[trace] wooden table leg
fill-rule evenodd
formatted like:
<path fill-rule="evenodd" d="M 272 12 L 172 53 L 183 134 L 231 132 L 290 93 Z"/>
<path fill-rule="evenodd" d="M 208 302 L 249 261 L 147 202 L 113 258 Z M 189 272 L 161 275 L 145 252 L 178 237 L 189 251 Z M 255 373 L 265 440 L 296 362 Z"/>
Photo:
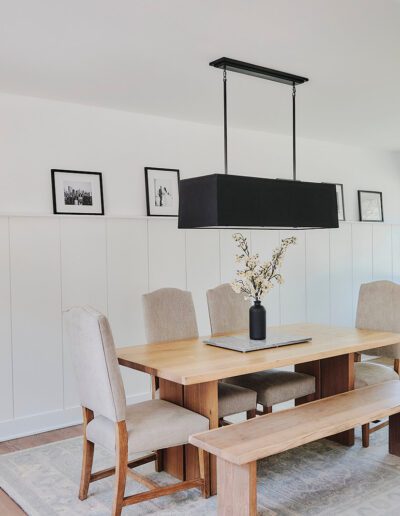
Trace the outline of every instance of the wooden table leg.
<path fill-rule="evenodd" d="M 236 465 L 219 458 L 217 459 L 218 477 L 218 516 L 255 516 L 257 513 L 256 468 L 256 462 L 242 465 Z"/>
<path fill-rule="evenodd" d="M 400 412 L 389 417 L 389 453 L 400 457 Z"/>
<path fill-rule="evenodd" d="M 218 381 L 212 381 L 199 384 L 184 386 L 184 400 L 183 405 L 187 408 L 195 412 L 206 416 L 210 421 L 210 429 L 218 428 Z M 186 480 L 190 480 L 198 477 L 199 473 L 198 452 L 196 448 L 191 445 L 185 445 L 185 458 Z M 216 494 L 217 490 L 216 465 L 216 460 L 214 456 L 210 456 L 210 491 L 211 495 Z"/>
<path fill-rule="evenodd" d="M 162 462 L 164 470 L 173 476 L 183 481 L 186 479 L 185 470 L 185 453 L 184 446 L 177 446 L 179 447 L 174 447 L 163 450 L 163 455 Z M 183 386 L 179 384 L 163 379 L 159 379 L 160 399 L 162 399 L 183 406 Z"/>
<path fill-rule="evenodd" d="M 354 354 L 352 353 L 320 360 L 321 382 L 321 398 L 328 397 L 337 394 L 349 391 L 354 389 Z M 345 445 L 350 446 L 354 445 L 354 429 L 346 431 L 330 437 L 330 439 Z"/>
<path fill-rule="evenodd" d="M 295 404 L 296 406 L 316 400 L 321 397 L 321 379 L 320 360 L 299 364 L 295 365 L 295 371 L 301 373 L 307 374 L 315 377 L 315 384 L 316 388 L 315 393 L 310 395 L 295 399 Z"/>

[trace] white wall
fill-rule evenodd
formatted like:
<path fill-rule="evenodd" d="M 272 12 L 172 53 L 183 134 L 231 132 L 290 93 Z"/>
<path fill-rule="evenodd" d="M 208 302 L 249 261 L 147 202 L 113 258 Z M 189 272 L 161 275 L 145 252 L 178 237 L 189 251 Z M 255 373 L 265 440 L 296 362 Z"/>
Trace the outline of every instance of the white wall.
<path fill-rule="evenodd" d="M 180 167 L 182 177 L 221 170 L 222 161 L 221 128 L 114 111 L 13 96 L 0 95 L 0 243 L 0 440 L 74 423 L 81 418 L 68 351 L 63 340 L 62 310 L 71 305 L 88 303 L 108 314 L 118 347 L 144 342 L 140 294 L 164 286 L 186 288 L 193 291 L 201 334 L 209 332 L 205 289 L 232 279 L 234 269 L 231 231 L 202 230 L 184 231 L 176 229 L 176 219 L 145 218 L 144 166 Z M 395 157 L 390 154 L 304 140 L 299 142 L 299 174 L 300 178 L 344 183 L 348 219 L 357 219 L 356 188 L 383 190 L 386 224 L 343 223 L 339 230 L 297 232 L 298 246 L 289 250 L 284 269 L 286 283 L 272 292 L 267 301 L 269 324 L 305 321 L 353 325 L 356 299 L 360 282 L 383 277 L 400 281 L 400 208 L 397 200 L 400 184 Z M 106 217 L 52 216 L 50 168 L 103 171 Z M 232 172 L 277 177 L 290 177 L 290 140 L 285 137 L 233 129 L 230 140 Z M 139 372 L 123 371 L 128 399 L 132 403 L 149 397 L 149 378 Z M 247 233 L 254 249 L 266 256 L 290 232 L 252 231 Z"/>
<path fill-rule="evenodd" d="M 106 214 L 119 216 L 145 215 L 144 166 L 156 166 L 180 169 L 182 178 L 223 171 L 222 127 L 205 125 L 72 104 L 0 94 L 0 213 L 52 214 L 50 168 L 57 168 L 103 172 Z M 316 141 L 298 139 L 298 179 L 344 183 L 345 203 L 347 220 L 358 220 L 356 189 L 383 190 L 385 221 L 393 223 L 400 222 L 400 206 L 397 193 L 400 187 L 399 160 L 395 154 Z M 271 177 L 291 177 L 291 139 L 284 136 L 233 129 L 229 131 L 229 165 L 232 173 Z M 298 121 L 298 134 L 301 134 L 301 120 Z"/>
<path fill-rule="evenodd" d="M 0 440 L 73 423 L 79 421 L 80 413 L 69 352 L 63 340 L 62 310 L 73 304 L 90 304 L 109 316 L 117 346 L 135 345 L 144 342 L 141 305 L 141 293 L 164 286 L 174 286 L 193 291 L 201 335 L 209 334 L 209 327 L 205 293 L 206 289 L 233 278 L 235 247 L 229 230 L 177 230 L 176 220 L 165 219 L 53 216 L 0 216 L 0 315 L 1 319 L 0 374 Z M 289 250 L 283 270 L 286 282 L 280 287 L 276 287 L 267 298 L 268 325 L 306 321 L 351 326 L 354 322 L 357 293 L 361 282 L 381 278 L 400 280 L 400 225 L 343 223 L 340 229 L 297 232 L 298 244 Z M 149 377 L 139 372 L 124 369 L 124 377 L 129 403 L 148 398 L 150 391 Z M 248 231 L 247 235 L 254 250 L 267 257 L 282 237 L 289 235 L 291 231 Z"/>

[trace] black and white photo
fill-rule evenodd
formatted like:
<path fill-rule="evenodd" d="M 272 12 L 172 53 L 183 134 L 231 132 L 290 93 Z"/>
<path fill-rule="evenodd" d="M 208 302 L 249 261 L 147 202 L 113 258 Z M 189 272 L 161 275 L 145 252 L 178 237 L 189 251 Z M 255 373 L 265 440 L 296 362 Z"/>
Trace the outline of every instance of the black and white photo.
<path fill-rule="evenodd" d="M 145 167 L 146 196 L 147 208 L 147 216 L 178 216 L 179 200 L 179 169 L 174 169 Z"/>
<path fill-rule="evenodd" d="M 104 208 L 102 184 L 102 174 L 98 172 L 86 172 L 57 169 L 52 169 L 53 212 L 56 214 L 81 214 L 104 215 Z"/>
<path fill-rule="evenodd" d="M 383 209 L 382 192 L 372 191 L 368 191 L 358 190 L 358 194 L 359 210 L 360 221 L 379 222 L 383 222 Z"/>
<path fill-rule="evenodd" d="M 93 202 L 92 193 L 91 182 L 76 182 L 64 181 L 64 201 L 65 205 L 84 206 L 92 206 Z"/>

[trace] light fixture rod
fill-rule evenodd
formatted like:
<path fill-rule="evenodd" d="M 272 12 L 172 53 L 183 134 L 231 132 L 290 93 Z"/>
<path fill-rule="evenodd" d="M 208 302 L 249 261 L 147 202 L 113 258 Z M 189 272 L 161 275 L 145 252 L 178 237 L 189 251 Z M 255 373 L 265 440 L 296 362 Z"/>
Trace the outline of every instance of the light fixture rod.
<path fill-rule="evenodd" d="M 293 180 L 296 181 L 296 86 L 294 82 L 293 84 L 292 95 L 292 119 L 293 139 L 293 143 L 292 141 L 293 149 Z"/>
<path fill-rule="evenodd" d="M 227 70 L 289 85 L 292 85 L 292 127 L 293 141 L 292 145 L 293 163 L 293 180 L 297 181 L 296 162 L 296 85 L 301 84 L 308 81 L 308 78 L 252 64 L 224 57 L 208 63 L 212 66 L 223 70 L 223 86 L 224 108 L 224 168 L 225 174 L 228 174 L 228 154 L 227 131 Z"/>
<path fill-rule="evenodd" d="M 227 79 L 226 68 L 224 68 L 223 75 L 223 85 L 224 107 L 224 168 L 225 174 L 228 174 L 228 160 L 227 137 Z"/>

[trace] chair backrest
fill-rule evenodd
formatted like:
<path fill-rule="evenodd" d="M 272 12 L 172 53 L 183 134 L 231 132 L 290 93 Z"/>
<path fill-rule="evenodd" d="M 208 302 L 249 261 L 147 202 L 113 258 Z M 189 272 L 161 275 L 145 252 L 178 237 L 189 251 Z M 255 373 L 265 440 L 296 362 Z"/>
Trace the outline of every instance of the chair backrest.
<path fill-rule="evenodd" d="M 243 295 L 234 292 L 230 284 L 226 283 L 207 291 L 207 297 L 211 331 L 213 335 L 223 333 L 244 331 L 248 329 L 249 323 L 249 310 L 250 304 L 245 299 Z"/>
<path fill-rule="evenodd" d="M 142 296 L 146 336 L 148 343 L 163 342 L 161 341 L 190 339 L 198 337 L 198 330 L 194 305 L 191 292 L 186 291 L 174 288 L 163 288 Z"/>
<path fill-rule="evenodd" d="M 74 307 L 64 313 L 64 319 L 66 334 L 72 354 L 72 358 L 77 381 L 81 405 L 93 411 L 98 415 L 104 416 L 114 422 L 126 420 L 126 400 L 124 387 L 119 367 L 111 329 L 107 319 L 104 315 L 89 307 Z"/>
<path fill-rule="evenodd" d="M 356 327 L 362 329 L 382 330 L 383 331 L 400 332 L 400 285 L 390 281 L 382 280 L 361 285 L 359 293 L 356 321 Z M 390 358 L 400 358 L 400 343 L 370 350 L 365 350 L 365 353 L 370 355 L 383 356 Z"/>

